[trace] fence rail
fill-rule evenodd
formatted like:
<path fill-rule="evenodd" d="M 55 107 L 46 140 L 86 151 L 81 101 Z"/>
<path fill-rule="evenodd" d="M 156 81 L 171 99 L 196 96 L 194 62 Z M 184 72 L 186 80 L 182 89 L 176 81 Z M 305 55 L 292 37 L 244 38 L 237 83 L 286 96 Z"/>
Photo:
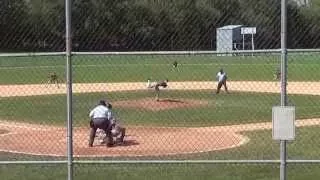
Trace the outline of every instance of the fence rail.
<path fill-rule="evenodd" d="M 228 52 L 208 51 L 138 51 L 116 52 L 78 52 L 74 51 L 70 53 L 73 55 L 211 55 L 228 54 L 232 54 L 236 53 L 240 55 L 248 53 L 249 54 L 276 53 L 274 54 L 281 53 L 281 49 L 263 49 L 261 50 L 240 50 Z M 23 57 L 42 56 L 61 56 L 67 54 L 64 52 L 37 52 L 33 53 L 0 53 L 0 57 Z M 320 49 L 287 49 L 288 54 L 289 53 L 319 53 Z"/>

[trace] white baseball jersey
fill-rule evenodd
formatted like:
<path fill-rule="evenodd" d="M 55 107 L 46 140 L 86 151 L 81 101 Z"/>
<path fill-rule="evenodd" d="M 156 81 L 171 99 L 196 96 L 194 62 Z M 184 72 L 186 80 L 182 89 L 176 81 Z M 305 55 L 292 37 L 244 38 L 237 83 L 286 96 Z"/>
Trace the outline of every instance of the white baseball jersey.
<path fill-rule="evenodd" d="M 148 80 L 147 84 L 147 88 L 154 88 L 154 86 L 158 83 L 156 81 L 152 82 L 149 80 Z"/>
<path fill-rule="evenodd" d="M 92 118 L 106 118 L 110 119 L 112 118 L 112 114 L 111 110 L 106 107 L 102 105 L 99 105 L 96 107 L 90 112 L 89 117 Z"/>
<path fill-rule="evenodd" d="M 226 77 L 226 73 L 224 71 L 223 73 L 219 72 L 218 72 L 216 76 L 216 77 L 218 81 L 219 82 L 223 81 Z"/>

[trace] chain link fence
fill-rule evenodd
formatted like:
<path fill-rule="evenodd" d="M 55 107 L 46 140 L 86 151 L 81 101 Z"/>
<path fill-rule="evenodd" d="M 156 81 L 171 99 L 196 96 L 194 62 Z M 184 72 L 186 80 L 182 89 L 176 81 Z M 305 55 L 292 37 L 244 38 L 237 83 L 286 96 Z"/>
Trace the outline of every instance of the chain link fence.
<path fill-rule="evenodd" d="M 0 5 L 0 90 L 1 97 L 0 110 L 0 173 L 5 180 L 18 179 L 96 179 L 196 179 L 278 179 L 280 159 L 279 142 L 272 139 L 272 106 L 281 105 L 281 52 L 281 3 L 277 0 L 223 0 L 176 0 L 172 1 L 146 0 L 88 0 L 71 0 L 71 76 L 68 76 L 68 64 L 66 60 L 66 12 L 64 0 L 1 0 Z M 288 64 L 287 79 L 287 105 L 296 107 L 296 140 L 287 142 L 287 179 L 317 179 L 319 158 L 318 127 L 320 120 L 319 72 L 320 34 L 320 1 L 289 0 L 287 8 L 287 55 Z M 104 141 L 105 133 L 97 129 L 93 147 L 89 147 L 90 121 L 89 112 L 95 108 L 101 99 L 112 105 L 112 115 L 121 128 L 125 128 L 124 142 L 118 142 L 112 147 L 107 147 Z M 227 74 L 226 82 L 217 93 L 220 68 Z M 68 100 L 72 86 L 72 105 L 70 114 Z M 114 134 L 113 141 L 121 141 L 121 134 Z M 66 127 L 72 121 L 72 136 Z M 68 143 L 72 143 L 72 151 L 67 151 Z M 167 87 L 159 86 L 161 81 L 166 82 Z"/>

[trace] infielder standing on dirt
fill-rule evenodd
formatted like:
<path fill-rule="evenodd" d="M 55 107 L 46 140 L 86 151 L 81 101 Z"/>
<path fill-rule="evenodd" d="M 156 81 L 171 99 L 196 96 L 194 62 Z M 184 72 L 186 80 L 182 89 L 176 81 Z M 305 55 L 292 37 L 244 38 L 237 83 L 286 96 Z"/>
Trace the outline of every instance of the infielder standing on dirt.
<path fill-rule="evenodd" d="M 107 103 L 103 100 L 100 100 L 98 106 L 97 106 L 89 113 L 90 121 L 90 128 L 91 128 L 89 140 L 89 147 L 92 147 L 93 145 L 94 139 L 96 135 L 96 132 L 98 128 L 104 130 L 104 131 L 106 135 L 105 140 L 107 147 L 109 147 L 113 146 L 114 143 L 113 140 L 111 133 L 111 128 L 112 128 L 111 124 L 111 120 L 112 116 L 111 108 L 108 108 L 109 103 Z"/>
<path fill-rule="evenodd" d="M 274 74 L 274 80 L 278 81 L 276 83 L 281 80 L 281 71 L 280 67 L 277 67 Z"/>
<path fill-rule="evenodd" d="M 219 72 L 217 73 L 216 78 L 218 82 L 216 93 L 217 94 L 219 94 L 221 87 L 224 86 L 226 92 L 229 93 L 226 82 L 227 80 L 227 76 L 226 72 L 224 72 L 222 68 L 221 68 Z"/>
<path fill-rule="evenodd" d="M 50 74 L 49 72 L 48 78 L 48 82 L 47 80 L 46 86 L 47 88 L 47 85 L 54 84 L 59 88 L 59 78 L 57 74 L 55 73 L 57 72 L 51 72 Z"/>
<path fill-rule="evenodd" d="M 170 81 L 167 79 L 162 81 L 156 82 L 153 84 L 151 84 L 150 79 L 148 79 L 148 83 L 147 87 L 150 88 L 155 88 L 156 98 L 155 96 L 156 101 L 159 101 L 160 91 L 160 87 L 166 88 L 168 85 L 167 83 Z"/>

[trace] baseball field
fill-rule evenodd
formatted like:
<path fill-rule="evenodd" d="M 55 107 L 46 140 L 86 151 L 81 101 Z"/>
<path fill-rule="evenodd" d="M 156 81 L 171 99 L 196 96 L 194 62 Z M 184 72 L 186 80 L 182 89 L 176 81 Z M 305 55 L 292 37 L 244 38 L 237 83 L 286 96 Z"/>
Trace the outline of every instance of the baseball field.
<path fill-rule="evenodd" d="M 95 160 L 223 160 L 273 160 L 279 158 L 279 143 L 272 140 L 271 125 L 271 107 L 280 104 L 280 84 L 272 78 L 280 62 L 280 57 L 275 55 L 223 57 L 206 55 L 166 56 L 73 56 L 73 79 L 74 154 L 76 160 L 90 159 Z M 48 57 L 0 57 L 0 88 L 1 99 L 0 110 L 0 161 L 15 160 L 64 160 L 66 153 L 66 87 L 62 82 L 59 88 L 52 84 L 46 85 L 48 72 L 56 72 L 64 81 L 65 73 L 65 57 Z M 278 164 L 214 164 L 106 164 L 75 164 L 75 178 L 82 180 L 91 178 L 98 179 L 242 179 L 278 179 L 279 169 Z M 289 54 L 288 81 L 289 105 L 296 106 L 297 129 L 296 140 L 288 144 L 288 159 L 319 159 L 320 142 L 318 129 L 320 124 L 320 71 L 320 65 L 317 54 Z M 125 145 L 109 148 L 97 144 L 92 148 L 87 147 L 89 129 L 88 124 L 88 113 L 100 99 L 106 99 L 112 103 L 115 112 L 128 129 Z M 48 179 L 66 179 L 66 165 L 0 165 L 0 175 L 6 179 L 33 179 L 37 180 Z M 319 166 L 310 164 L 289 164 L 288 169 L 288 177 L 295 180 L 302 179 L 320 179 Z M 215 74 L 221 67 L 228 73 L 228 86 L 231 93 L 227 94 L 223 91 L 220 95 L 215 95 Z M 168 88 L 160 91 L 161 102 L 154 102 L 154 90 L 145 88 L 148 77 L 154 80 L 169 79 Z M 173 68 L 171 63 L 176 60 L 179 64 L 177 68 Z"/>

